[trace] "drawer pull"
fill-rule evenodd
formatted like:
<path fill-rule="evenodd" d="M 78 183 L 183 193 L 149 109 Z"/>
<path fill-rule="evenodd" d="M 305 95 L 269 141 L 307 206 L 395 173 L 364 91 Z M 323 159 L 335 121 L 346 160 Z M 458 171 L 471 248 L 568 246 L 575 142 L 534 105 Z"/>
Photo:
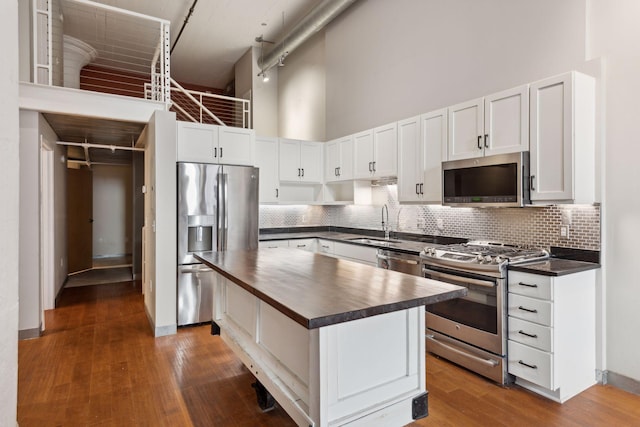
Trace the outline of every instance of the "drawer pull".
<path fill-rule="evenodd" d="M 531 365 L 526 363 L 521 360 L 519 360 L 518 363 L 524 366 L 528 367 L 532 369 L 538 369 L 536 365 Z"/>
<path fill-rule="evenodd" d="M 530 334 L 525 332 L 521 330 L 519 330 L 518 333 L 525 336 L 532 338 L 536 338 L 539 337 L 535 334 Z"/>
<path fill-rule="evenodd" d="M 524 311 L 531 313 L 536 313 L 538 312 L 537 309 L 529 309 L 522 306 L 519 306 L 518 309 Z"/>
<path fill-rule="evenodd" d="M 523 286 L 532 288 L 536 288 L 539 286 L 536 284 L 530 284 L 522 282 L 517 283 L 521 286 Z"/>
<path fill-rule="evenodd" d="M 306 244 L 302 244 L 300 245 L 301 244 L 297 245 L 297 248 L 302 248 L 306 247 Z"/>
<path fill-rule="evenodd" d="M 321 244 L 322 248 L 328 249 L 331 247 L 327 245 L 322 245 Z"/>

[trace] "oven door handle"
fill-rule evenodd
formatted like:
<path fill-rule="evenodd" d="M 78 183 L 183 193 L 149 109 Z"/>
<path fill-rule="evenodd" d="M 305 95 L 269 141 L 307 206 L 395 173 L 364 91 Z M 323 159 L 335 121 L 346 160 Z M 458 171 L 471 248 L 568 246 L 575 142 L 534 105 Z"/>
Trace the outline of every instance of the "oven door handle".
<path fill-rule="evenodd" d="M 386 256 L 386 255 L 377 254 L 377 258 L 380 259 L 384 260 L 398 262 L 413 265 L 418 265 L 419 262 L 415 260 L 408 259 L 397 257 Z"/>
<path fill-rule="evenodd" d="M 447 344 L 443 342 L 436 339 L 434 335 L 430 334 L 426 335 L 427 340 L 430 340 L 436 342 L 440 345 L 444 347 L 448 350 L 456 353 L 465 357 L 467 357 L 477 361 L 478 362 L 486 365 L 492 367 L 498 366 L 499 362 L 495 360 L 482 358 Z"/>
<path fill-rule="evenodd" d="M 442 279 L 442 281 L 447 281 L 449 280 L 455 283 L 464 283 L 471 284 L 479 286 L 492 288 L 496 287 L 496 283 L 491 281 L 487 281 L 465 277 L 448 274 L 435 271 L 427 268 L 422 268 L 423 273 L 429 274 L 434 280 Z"/>

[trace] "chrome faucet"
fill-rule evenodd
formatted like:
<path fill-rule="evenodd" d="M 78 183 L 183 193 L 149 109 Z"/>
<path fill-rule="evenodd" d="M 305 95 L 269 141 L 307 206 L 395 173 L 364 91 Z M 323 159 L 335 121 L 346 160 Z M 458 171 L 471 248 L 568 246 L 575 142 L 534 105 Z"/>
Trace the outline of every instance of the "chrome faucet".
<path fill-rule="evenodd" d="M 389 215 L 388 208 L 387 204 L 384 204 L 382 208 L 382 221 L 381 221 L 383 232 L 384 230 L 384 236 L 387 241 L 390 237 L 389 230 Z M 385 210 L 386 212 L 386 222 L 385 219 Z"/>

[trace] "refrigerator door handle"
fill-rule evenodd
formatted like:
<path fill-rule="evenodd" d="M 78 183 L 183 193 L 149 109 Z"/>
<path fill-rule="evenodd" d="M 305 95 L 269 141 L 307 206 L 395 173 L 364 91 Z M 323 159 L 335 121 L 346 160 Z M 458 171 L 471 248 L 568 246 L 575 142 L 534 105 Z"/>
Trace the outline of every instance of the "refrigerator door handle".
<path fill-rule="evenodd" d="M 227 186 L 228 174 L 222 172 L 219 177 L 219 181 L 218 185 L 219 193 L 218 203 L 219 209 L 219 227 L 218 232 L 219 236 L 218 241 L 218 250 L 223 251 L 227 249 L 228 214 L 228 201 Z"/>

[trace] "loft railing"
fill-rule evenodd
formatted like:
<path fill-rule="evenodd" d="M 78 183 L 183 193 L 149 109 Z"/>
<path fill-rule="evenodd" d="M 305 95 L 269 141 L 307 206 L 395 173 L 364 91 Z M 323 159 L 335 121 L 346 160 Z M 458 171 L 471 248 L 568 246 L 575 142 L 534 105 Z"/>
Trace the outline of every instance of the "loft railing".
<path fill-rule="evenodd" d="M 191 90 L 186 89 L 170 77 L 170 94 L 171 106 L 170 110 L 176 112 L 178 120 L 245 128 L 252 128 L 251 121 L 250 100 Z M 161 87 L 157 79 L 153 79 L 151 84 L 145 85 L 145 95 L 147 99 L 157 99 Z"/>
<path fill-rule="evenodd" d="M 146 83 L 152 83 L 156 88 L 156 95 L 154 99 L 168 104 L 170 100 L 170 21 L 87 0 L 31 0 L 31 29 L 32 33 L 31 82 L 39 84 L 71 87 L 81 89 L 144 98 Z M 78 69 L 72 72 L 63 71 L 62 62 L 57 60 L 68 55 L 73 59 L 64 58 L 64 65 L 76 64 Z M 83 63 L 78 45 L 86 47 L 86 59 Z M 59 15 L 64 17 L 64 26 L 61 20 L 51 18 Z M 70 49 L 67 53 L 64 48 L 68 40 Z M 79 69 L 88 63 L 87 68 Z"/>

